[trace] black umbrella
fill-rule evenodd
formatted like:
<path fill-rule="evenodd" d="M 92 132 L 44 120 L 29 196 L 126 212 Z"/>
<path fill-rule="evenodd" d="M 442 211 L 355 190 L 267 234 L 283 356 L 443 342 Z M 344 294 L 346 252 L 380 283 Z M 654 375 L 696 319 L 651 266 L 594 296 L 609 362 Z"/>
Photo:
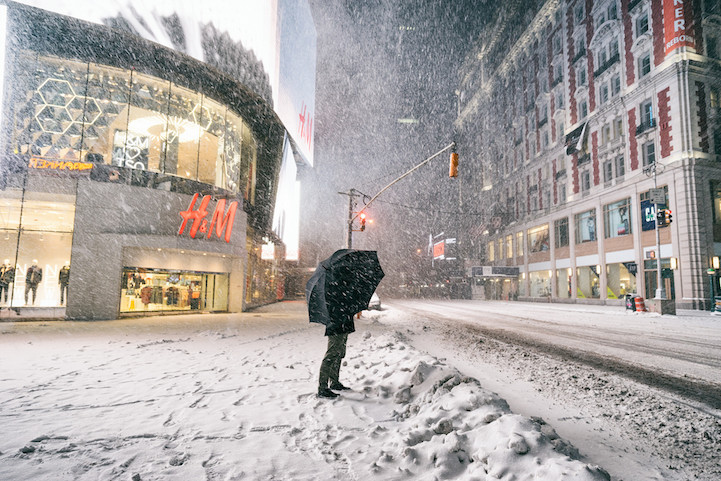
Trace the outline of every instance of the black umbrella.
<path fill-rule="evenodd" d="M 383 271 L 378 260 L 376 251 L 369 251 L 349 249 L 341 249 L 332 254 L 329 258 L 321 261 L 315 272 L 306 285 L 306 296 L 310 321 L 327 325 L 331 320 L 344 316 L 351 316 L 367 308 L 370 298 L 384 275 Z"/>

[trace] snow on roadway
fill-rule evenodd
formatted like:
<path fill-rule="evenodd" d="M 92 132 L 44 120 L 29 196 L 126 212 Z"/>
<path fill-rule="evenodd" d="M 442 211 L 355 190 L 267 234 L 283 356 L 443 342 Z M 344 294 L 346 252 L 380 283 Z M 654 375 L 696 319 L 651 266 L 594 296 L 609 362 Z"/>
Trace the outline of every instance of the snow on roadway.
<path fill-rule="evenodd" d="M 569 305 L 551 306 L 520 303 L 461 301 L 420 301 L 404 300 L 385 302 L 390 308 L 381 320 L 390 329 L 401 330 L 415 347 L 454 366 L 463 373 L 479 380 L 483 386 L 500 394 L 515 412 L 528 416 L 540 416 L 592 461 L 605 467 L 616 481 L 694 480 L 717 481 L 721 479 L 721 412 L 704 405 L 700 405 L 626 378 L 529 348 L 485 337 L 461 328 L 464 322 L 494 326 L 518 333 L 531 326 L 548 325 L 553 330 L 570 332 L 586 324 L 586 331 L 599 337 L 596 350 L 603 351 L 603 337 L 598 331 L 609 332 L 612 338 L 622 332 L 629 345 L 645 343 L 645 337 L 672 338 L 680 333 L 682 338 L 678 342 L 691 351 L 687 358 L 694 360 L 692 344 L 698 344 L 700 363 L 720 362 L 718 354 L 708 356 L 706 350 L 721 334 L 721 319 L 704 312 L 684 312 L 678 316 L 632 313 L 610 307 Z M 639 358 L 631 347 L 626 353 L 618 350 L 614 354 L 625 355 L 632 365 Z M 703 372 L 713 367 L 696 366 L 706 379 L 712 379 L 719 373 Z M 657 361 L 660 365 L 678 367 L 659 354 Z M 568 337 L 559 335 L 554 341 L 572 347 Z M 576 349 L 590 349 L 587 343 L 575 343 Z M 529 329 L 528 335 L 537 337 L 538 331 Z M 668 353 L 672 357 L 677 350 L 669 346 Z"/>
<path fill-rule="evenodd" d="M 272 305 L 254 313 L 173 317 L 93 323 L 0 323 L 0 479 L 5 480 L 221 480 L 453 479 L 476 480 L 608 480 L 604 470 L 569 458 L 575 451 L 541 420 L 512 413 L 506 402 L 451 366 L 410 346 L 403 336 L 382 325 L 386 311 L 358 321 L 358 332 L 350 337 L 347 360 L 341 371 L 343 381 L 354 389 L 333 401 L 315 397 L 317 372 L 326 342 L 320 326 L 308 324 L 303 302 Z"/>

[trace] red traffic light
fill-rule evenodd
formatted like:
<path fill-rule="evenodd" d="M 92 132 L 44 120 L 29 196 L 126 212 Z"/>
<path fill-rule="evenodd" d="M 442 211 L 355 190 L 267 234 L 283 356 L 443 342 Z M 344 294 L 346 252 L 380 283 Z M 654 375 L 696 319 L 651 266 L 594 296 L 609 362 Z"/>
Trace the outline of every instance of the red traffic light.
<path fill-rule="evenodd" d="M 359 215 L 360 221 L 360 230 L 363 231 L 365 230 L 366 220 L 367 215 L 366 214 L 365 212 L 361 212 Z"/>

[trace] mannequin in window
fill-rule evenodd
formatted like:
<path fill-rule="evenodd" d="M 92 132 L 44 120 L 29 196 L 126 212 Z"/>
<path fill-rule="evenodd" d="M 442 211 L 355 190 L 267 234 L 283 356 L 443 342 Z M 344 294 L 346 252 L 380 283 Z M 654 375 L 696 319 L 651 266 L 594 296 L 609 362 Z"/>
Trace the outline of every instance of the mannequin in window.
<path fill-rule="evenodd" d="M 14 281 L 15 268 L 10 265 L 9 259 L 5 259 L 3 264 L 0 268 L 0 302 L 4 302 L 7 303 L 8 299 L 8 294 L 10 290 L 10 286 Z M 3 298 L 3 293 L 4 295 L 4 301 Z"/>
<path fill-rule="evenodd" d="M 28 295 L 30 290 L 32 290 L 32 300 L 33 306 L 35 302 L 38 284 L 42 281 L 42 268 L 38 267 L 38 261 L 35 259 L 33 259 L 32 264 L 28 269 L 26 275 L 25 298 L 25 304 L 28 305 Z"/>
<path fill-rule="evenodd" d="M 58 280 L 60 288 L 60 304 L 63 305 L 65 300 L 67 296 L 69 280 L 70 272 L 70 261 L 68 260 L 60 270 L 59 273 L 59 278 Z"/>

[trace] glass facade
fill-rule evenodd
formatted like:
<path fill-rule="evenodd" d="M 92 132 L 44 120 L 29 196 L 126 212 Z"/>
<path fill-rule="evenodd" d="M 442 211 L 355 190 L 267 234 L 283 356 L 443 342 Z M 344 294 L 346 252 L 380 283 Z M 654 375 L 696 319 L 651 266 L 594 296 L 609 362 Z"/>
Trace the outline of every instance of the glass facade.
<path fill-rule="evenodd" d="M 528 249 L 529 253 L 548 251 L 550 247 L 549 240 L 549 227 L 547 223 L 546 225 L 539 226 L 528 230 Z"/>
<path fill-rule="evenodd" d="M 572 269 L 568 268 L 569 269 L 560 269 L 556 270 L 557 288 L 557 298 L 567 299 L 571 298 L 571 289 Z"/>
<path fill-rule="evenodd" d="M 22 52 L 18 56 L 19 69 L 13 83 L 21 93 L 13 97 L 14 118 L 11 145 L 13 152 L 48 161 L 71 161 L 92 163 L 94 180 L 120 180 L 124 177 L 132 177 L 134 183 L 142 183 L 159 189 L 182 190 L 182 179 L 210 184 L 239 195 L 240 191 L 251 204 L 255 201 L 257 143 L 241 117 L 215 100 L 177 85 L 170 81 L 127 70 Z M 115 170 L 111 167 L 129 169 L 131 173 Z"/>
<path fill-rule="evenodd" d="M 636 271 L 637 267 L 635 263 L 627 262 L 626 263 L 606 264 L 607 288 L 607 298 L 612 299 L 620 299 L 627 294 L 636 293 Z"/>
<path fill-rule="evenodd" d="M 122 272 L 120 309 L 120 313 L 137 313 L 167 311 L 225 311 L 228 307 L 228 273 L 206 273 L 157 269 L 149 269 L 130 267 L 125 267 Z"/>
<path fill-rule="evenodd" d="M 568 219 L 569 218 L 565 217 L 554 221 L 555 241 L 555 247 L 558 248 L 565 247 L 569 245 L 569 240 Z"/>
<path fill-rule="evenodd" d="M 529 273 L 530 289 L 530 297 L 551 297 L 551 272 L 546 270 L 542 271 L 533 271 Z"/>
<path fill-rule="evenodd" d="M 599 266 L 584 266 L 577 268 L 577 298 L 583 298 L 600 299 L 599 269 Z"/>
<path fill-rule="evenodd" d="M 580 243 L 596 241 L 596 213 L 595 209 L 592 209 L 575 215 L 575 228 L 576 244 L 580 244 Z"/>
<path fill-rule="evenodd" d="M 627 198 L 614 203 L 604 205 L 603 209 L 604 213 L 604 232 L 605 238 L 610 238 L 623 236 L 631 234 L 631 219 L 630 198 Z"/>
<path fill-rule="evenodd" d="M 67 301 L 75 208 L 75 196 L 71 194 L 74 181 L 62 182 L 68 179 L 51 179 L 44 192 L 9 188 L 2 192 L 0 199 L 0 291 L 0 305 L 6 307 L 62 307 Z"/>

